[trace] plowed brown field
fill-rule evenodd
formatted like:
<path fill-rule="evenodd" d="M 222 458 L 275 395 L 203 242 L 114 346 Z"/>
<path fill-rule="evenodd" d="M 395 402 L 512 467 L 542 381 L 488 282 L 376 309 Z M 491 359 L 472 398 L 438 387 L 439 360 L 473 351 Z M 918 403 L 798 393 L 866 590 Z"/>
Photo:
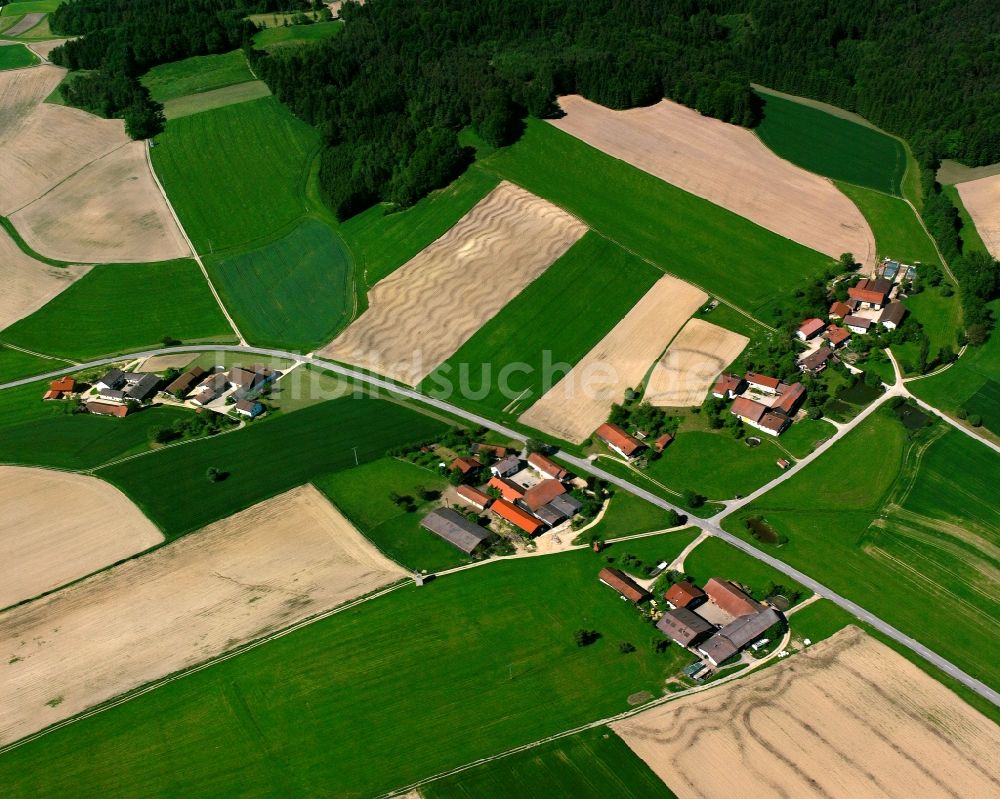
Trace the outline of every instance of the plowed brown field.
<path fill-rule="evenodd" d="M 404 576 L 403 570 L 380 554 L 314 487 L 305 486 L 268 500 L 159 549 L 41 599 L 0 614 L 0 744 L 5 744 L 155 679 L 206 660 L 248 640 L 358 597 Z"/>
<path fill-rule="evenodd" d="M 4 152 L 9 141 L 20 129 L 26 121 L 27 114 L 40 104 L 57 87 L 66 71 L 55 66 L 41 65 L 30 69 L 0 71 L 0 153 Z"/>
<path fill-rule="evenodd" d="M 984 243 L 993 257 L 1000 259 L 1000 174 L 997 174 L 958 184 L 956 188 Z"/>
<path fill-rule="evenodd" d="M 664 276 L 647 292 L 624 318 L 560 381 L 548 391 L 519 418 L 522 423 L 577 444 L 586 438 L 606 419 L 612 403 L 622 401 L 627 388 L 638 386 L 654 361 L 691 315 L 708 297 L 699 289 L 672 276 Z"/>
<path fill-rule="evenodd" d="M 482 326 L 584 234 L 586 227 L 569 214 L 515 185 L 503 182 L 465 215 L 456 225 L 371 290 L 368 310 L 331 343 L 321 350 L 321 354 L 415 385 L 450 356 Z"/>
<path fill-rule="evenodd" d="M 744 217 L 769 230 L 834 258 L 847 251 L 867 265 L 874 265 L 876 254 L 874 235 L 859 209 L 830 182 L 778 157 L 750 131 L 703 115 L 666 99 L 653 106 L 622 111 L 610 110 L 574 94 L 558 100 L 567 115 L 550 123 L 606 153 Z"/>
<path fill-rule="evenodd" d="M 653 405 L 661 407 L 689 407 L 701 404 L 720 373 L 737 358 L 749 342 L 749 338 L 717 326 L 700 319 L 690 319 L 668 348 L 653 370 L 644 397 Z"/>
<path fill-rule="evenodd" d="M 1000 750 L 1000 728 L 928 675 L 884 645 L 852 626 L 835 636 L 783 662 L 741 680 L 669 703 L 611 726 L 681 799 L 731 799 L 738 796 L 849 799 L 864 797 L 980 797 L 1000 795 L 997 755 Z"/>

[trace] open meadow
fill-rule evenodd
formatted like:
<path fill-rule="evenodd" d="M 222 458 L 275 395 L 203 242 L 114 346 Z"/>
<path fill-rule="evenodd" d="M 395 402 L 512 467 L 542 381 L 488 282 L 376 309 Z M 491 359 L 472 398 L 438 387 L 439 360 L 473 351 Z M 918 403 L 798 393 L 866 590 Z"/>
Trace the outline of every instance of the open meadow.
<path fill-rule="evenodd" d="M 183 259 L 164 263 L 109 265 L 96 266 L 37 311 L 0 332 L 1 340 L 41 353 L 83 360 L 161 345 L 165 337 L 195 343 L 207 341 L 230 342 L 234 336 L 194 261 Z M 74 272 L 67 271 L 69 280 Z M 37 266 L 39 270 L 53 268 Z"/>
<path fill-rule="evenodd" d="M 532 404 L 603 338 L 657 281 L 660 271 L 593 232 L 587 233 L 484 325 L 446 361 L 423 381 L 422 390 L 463 403 L 514 414 Z M 546 365 L 559 367 L 546 375 Z M 469 391 L 453 391 L 467 385 Z"/>
<path fill-rule="evenodd" d="M 519 418 L 525 424 L 574 443 L 582 443 L 607 417 L 612 403 L 623 401 L 625 390 L 640 384 L 653 363 L 691 315 L 708 298 L 701 290 L 666 274 L 637 302 L 624 318 L 559 381 Z"/>
<path fill-rule="evenodd" d="M 304 25 L 276 26 L 266 28 L 254 36 L 254 46 L 260 49 L 271 51 L 277 48 L 300 46 L 326 40 L 338 34 L 344 26 L 342 21 L 327 21 Z"/>
<path fill-rule="evenodd" d="M 740 354 L 749 343 L 750 339 L 703 320 L 691 318 L 670 344 L 651 372 L 644 396 L 645 400 L 658 407 L 685 407 L 700 406 L 718 377 Z"/>
<path fill-rule="evenodd" d="M 64 361 L 44 358 L 9 347 L 0 343 L 0 382 L 5 382 L 30 375 L 46 373 L 66 365 Z"/>
<path fill-rule="evenodd" d="M 867 265 L 874 265 L 875 242 L 866 222 L 857 209 L 828 181 L 777 156 L 749 130 L 705 116 L 692 109 L 667 100 L 648 106 L 617 112 L 574 94 L 558 98 L 565 115 L 553 120 L 551 124 L 598 149 L 662 179 L 679 188 L 710 201 L 788 239 L 837 259 L 845 250 Z"/>
<path fill-rule="evenodd" d="M 38 64 L 40 60 L 32 51 L 22 44 L 4 44 L 4 46 L 0 46 L 0 71 L 12 69 L 18 69 Z"/>
<path fill-rule="evenodd" d="M 326 342 L 350 319 L 352 311 L 351 261 L 349 253 L 331 227 L 313 218 L 306 218 L 281 239 L 249 251 L 205 258 L 206 268 L 227 309 L 248 341 L 259 346 L 273 346 L 307 352 Z"/>
<path fill-rule="evenodd" d="M 1000 631 L 1000 580 L 1000 517 L 992 502 L 992 487 L 998 478 L 994 452 L 960 432 L 938 423 L 911 436 L 889 410 L 882 410 L 865 421 L 816 462 L 726 521 L 727 530 L 749 537 L 743 521 L 750 518 L 760 519 L 774 534 L 788 537 L 774 554 L 860 604 L 989 685 L 1000 686 L 1000 669 L 994 659 L 978 657 L 978 642 L 994 639 Z"/>
<path fill-rule="evenodd" d="M 989 252 L 995 258 L 1000 258 L 1000 175 L 994 175 L 958 184 L 956 188 L 964 206 L 974 223 L 979 236 Z"/>
<path fill-rule="evenodd" d="M 377 552 L 316 489 L 306 485 L 216 523 L 194 535 L 92 577 L 46 597 L 0 614 L 0 645 L 11 660 L 4 665 L 0 691 L 0 744 L 6 744 L 156 679 L 211 658 L 246 641 L 368 593 L 404 576 L 404 572 Z"/>
<path fill-rule="evenodd" d="M 120 491 L 95 477 L 45 469 L 0 466 L 0 495 L 5 511 L 0 527 L 0 561 L 3 565 L 4 578 L 0 585 L 0 608 L 5 608 L 59 587 L 162 542 L 163 536 Z"/>
<path fill-rule="evenodd" d="M 485 797 L 518 799 L 556 795 L 581 799 L 676 799 L 674 795 L 642 760 L 638 758 L 616 734 L 606 727 L 601 726 L 481 765 L 461 773 L 420 786 L 420 795 L 425 799 L 468 799 L 472 797 Z"/>
<path fill-rule="evenodd" d="M 154 100 L 164 103 L 187 95 L 191 95 L 254 80 L 242 50 L 235 50 L 228 53 L 213 55 L 197 56 L 156 66 L 140 78 L 140 82 L 148 89 Z"/>
<path fill-rule="evenodd" d="M 164 103 L 164 114 L 167 119 L 173 119 L 266 97 L 272 94 L 264 81 L 252 80 L 169 100 Z"/>
<path fill-rule="evenodd" d="M 761 140 L 779 156 L 810 171 L 833 179 L 866 187 L 897 196 L 902 196 L 902 185 L 907 164 L 906 150 L 901 142 L 873 127 L 839 117 L 820 109 L 759 89 L 758 93 L 764 101 L 763 118 L 755 131 Z"/>
<path fill-rule="evenodd" d="M 239 431 L 169 449 L 103 469 L 100 476 L 122 489 L 170 538 L 186 533 L 324 474 L 344 469 L 382 457 L 387 449 L 427 438 L 443 430 L 443 423 L 396 402 L 365 397 L 343 397 L 299 410 L 294 413 L 260 420 Z M 206 478 L 206 470 L 214 466 L 226 475 L 216 483 Z"/>
<path fill-rule="evenodd" d="M 904 658 L 852 626 L 778 664 L 725 687 L 684 698 L 610 725 L 682 799 L 704 799 L 737 795 L 842 798 L 878 795 L 903 799 L 915 796 L 984 796 L 996 793 L 995 754 L 1000 744 L 998 727 Z"/>
<path fill-rule="evenodd" d="M 506 181 L 498 186 L 441 237 L 369 291 L 369 308 L 331 343 L 319 351 L 322 355 L 383 374 L 414 386 L 450 356 L 484 324 L 571 247 L 587 231 L 584 225 L 562 210 Z"/>
<path fill-rule="evenodd" d="M 605 154 L 544 122 L 528 119 L 525 133 L 518 142 L 481 160 L 476 166 L 516 183 L 578 216 L 590 227 L 665 270 L 751 312 L 770 304 L 777 297 L 791 297 L 797 287 L 818 275 L 832 263 L 829 257 L 790 241 L 708 201 L 678 189 L 656 177 Z"/>
<path fill-rule="evenodd" d="M 262 796 L 275 792 L 350 798 L 375 795 L 449 768 L 627 709 L 629 697 L 643 690 L 661 696 L 665 677 L 689 663 L 692 657 L 675 646 L 657 654 L 651 644 L 662 635 L 596 577 L 614 547 L 601 555 L 585 549 L 562 554 L 494 563 L 438 579 L 422 587 L 407 586 L 177 681 L 0 755 L 0 777 L 8 797 L 140 795 L 150 797 Z M 651 558 L 671 560 L 694 534 L 677 533 L 639 541 Z M 581 627 L 602 634 L 591 646 L 577 647 L 573 633 Z M 623 655 L 618 646 L 625 640 L 636 650 Z M 200 535 L 184 541 L 195 548 Z"/>

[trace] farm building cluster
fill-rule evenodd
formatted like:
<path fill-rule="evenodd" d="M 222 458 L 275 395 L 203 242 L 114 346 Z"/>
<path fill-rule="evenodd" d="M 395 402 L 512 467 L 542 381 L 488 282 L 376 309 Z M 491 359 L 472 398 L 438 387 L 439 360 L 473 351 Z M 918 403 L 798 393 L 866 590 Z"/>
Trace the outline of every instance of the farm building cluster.
<path fill-rule="evenodd" d="M 160 378 L 156 374 L 139 372 L 129 372 L 113 367 L 91 385 L 78 383 L 73 377 L 67 376 L 51 382 L 48 389 L 43 396 L 43 400 L 59 400 L 79 398 L 87 412 L 97 415 L 124 417 L 134 408 L 151 399 L 155 394 L 160 384 Z"/>
<path fill-rule="evenodd" d="M 530 453 L 525 459 L 500 447 L 480 444 L 474 457 L 458 457 L 450 465 L 450 470 L 459 474 L 462 480 L 455 490 L 456 500 L 476 511 L 489 511 L 492 515 L 488 528 L 468 519 L 465 514 L 453 508 L 441 508 L 433 511 L 421 520 L 421 526 L 469 555 L 478 553 L 493 535 L 507 526 L 527 536 L 535 536 L 568 522 L 581 510 L 582 503 L 571 494 L 573 476 L 565 469 L 541 453 Z M 488 472 L 487 482 L 479 482 Z"/>
<path fill-rule="evenodd" d="M 640 431 L 635 437 L 617 424 L 604 423 L 595 430 L 594 435 L 612 450 L 628 460 L 633 460 L 648 451 L 649 447 Z M 656 438 L 652 443 L 652 448 L 661 453 L 673 440 L 673 435 L 666 433 Z"/>
<path fill-rule="evenodd" d="M 815 317 L 803 321 L 796 333 L 798 339 L 806 344 L 807 350 L 797 359 L 800 371 L 815 375 L 824 370 L 829 362 L 837 357 L 837 351 L 849 341 L 852 334 L 866 335 L 878 326 L 893 331 L 902 324 L 907 312 L 905 307 L 899 300 L 905 282 L 912 283 L 916 276 L 916 267 L 887 259 L 879 267 L 878 274 L 861 279 L 847 290 L 847 300 L 835 300 L 830 306 L 826 321 Z"/>
<path fill-rule="evenodd" d="M 221 369 L 209 372 L 198 366 L 192 367 L 180 375 L 164 389 L 164 393 L 179 400 L 189 398 L 192 404 L 199 407 L 211 407 L 217 410 L 227 410 L 230 404 L 235 414 L 247 418 L 255 418 L 264 412 L 264 405 L 257 399 L 265 388 L 281 376 L 281 372 L 264 365 L 252 365 L 247 367 L 235 366 L 226 371 Z"/>
<path fill-rule="evenodd" d="M 799 382 L 788 384 L 777 378 L 748 371 L 743 377 L 727 373 L 721 374 L 712 390 L 712 395 L 717 399 L 733 400 L 729 411 L 751 427 L 774 436 L 781 435 L 793 421 L 806 395 L 805 387 Z"/>
<path fill-rule="evenodd" d="M 748 647 L 755 651 L 772 642 L 766 635 L 769 630 L 783 623 L 782 615 L 772 606 L 757 601 L 736 584 L 718 577 L 711 577 L 701 588 L 688 581 L 673 583 L 663 596 L 669 609 L 661 612 L 656 608 L 656 601 L 650 592 L 631 577 L 618 569 L 607 567 L 600 571 L 599 580 L 616 591 L 625 599 L 637 605 L 651 602 L 657 629 L 672 641 L 698 655 L 701 660 L 700 666 L 689 673 L 696 678 L 732 659 Z"/>

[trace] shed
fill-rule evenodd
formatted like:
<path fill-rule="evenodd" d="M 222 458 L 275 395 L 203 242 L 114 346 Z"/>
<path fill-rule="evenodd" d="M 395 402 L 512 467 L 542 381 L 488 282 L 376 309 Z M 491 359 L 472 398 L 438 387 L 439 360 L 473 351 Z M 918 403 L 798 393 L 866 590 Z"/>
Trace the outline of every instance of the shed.
<path fill-rule="evenodd" d="M 528 464 L 536 471 L 544 477 L 559 480 L 564 480 L 569 476 L 569 472 L 564 468 L 541 453 L 534 452 L 529 454 L 527 460 Z"/>
<path fill-rule="evenodd" d="M 491 510 L 502 518 L 511 523 L 530 535 L 534 535 L 538 533 L 544 528 L 544 524 L 526 511 L 512 504 L 504 499 L 498 499 L 493 502 Z"/>
<path fill-rule="evenodd" d="M 660 436 L 654 442 L 654 448 L 657 452 L 661 452 L 674 441 L 674 437 L 668 433 Z"/>
<path fill-rule="evenodd" d="M 902 303 L 894 302 L 886 306 L 883 310 L 878 320 L 880 324 L 889 329 L 894 329 L 900 325 L 906 314 L 906 308 Z"/>
<path fill-rule="evenodd" d="M 490 531 L 471 522 L 459 513 L 451 508 L 441 508 L 433 511 L 423 518 L 420 523 L 423 528 L 428 530 L 467 554 L 472 554 L 486 542 L 491 535 Z"/>
<path fill-rule="evenodd" d="M 606 567 L 601 570 L 599 574 L 600 581 L 612 588 L 627 599 L 637 604 L 644 602 L 651 598 L 651 595 L 631 578 L 620 570 Z"/>
<path fill-rule="evenodd" d="M 687 647 L 709 636 L 716 629 L 712 624 L 687 608 L 679 607 L 666 612 L 656 623 L 657 628 L 679 645 Z"/>
<path fill-rule="evenodd" d="M 638 453 L 647 447 L 644 443 L 627 433 L 624 429 L 617 425 L 609 423 L 604 423 L 595 430 L 595 435 L 612 449 L 628 459 L 635 457 Z"/>
<path fill-rule="evenodd" d="M 776 393 L 778 387 L 781 381 L 777 378 L 770 376 L 752 372 L 747 372 L 745 378 L 750 387 L 762 392 L 771 394 Z"/>
<path fill-rule="evenodd" d="M 466 502 L 480 509 L 485 509 L 492 503 L 493 498 L 477 488 L 466 485 L 459 485 L 456 490 L 457 495 Z"/>
<path fill-rule="evenodd" d="M 811 318 L 804 321 L 797 330 L 797 337 L 803 341 L 806 341 L 821 333 L 825 327 L 825 322 L 818 318 Z"/>
<path fill-rule="evenodd" d="M 106 403 L 95 401 L 89 401 L 85 406 L 88 412 L 97 415 L 112 416 L 120 418 L 124 417 L 128 414 L 130 409 L 127 405 Z"/>
<path fill-rule="evenodd" d="M 686 580 L 672 585 L 665 594 L 666 601 L 674 608 L 687 608 L 701 603 L 705 601 L 706 595 L 704 591 Z"/>
<path fill-rule="evenodd" d="M 713 397 L 724 399 L 732 398 L 741 393 L 745 388 L 745 381 L 741 377 L 731 374 L 723 373 L 718 378 L 712 390 Z"/>

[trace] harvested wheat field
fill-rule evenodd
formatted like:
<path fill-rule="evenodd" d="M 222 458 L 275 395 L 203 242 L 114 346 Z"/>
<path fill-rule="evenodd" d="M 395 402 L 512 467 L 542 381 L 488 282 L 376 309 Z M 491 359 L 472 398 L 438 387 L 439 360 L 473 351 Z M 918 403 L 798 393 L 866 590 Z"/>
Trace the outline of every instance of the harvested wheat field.
<path fill-rule="evenodd" d="M 1000 795 L 997 760 L 1000 749 L 1000 728 L 906 659 L 853 626 L 788 660 L 729 685 L 687 697 L 611 725 L 681 799 L 745 796 L 820 797 L 827 799 L 867 797 L 982 797 Z"/>
<path fill-rule="evenodd" d="M 979 234 L 991 255 L 995 258 L 1000 258 L 1000 173 L 956 185 L 962 201 L 973 221 Z"/>
<path fill-rule="evenodd" d="M 167 260 L 188 255 L 189 250 L 152 175 L 147 161 L 144 142 L 128 142 L 72 174 L 50 191 L 12 215 L 10 219 L 30 246 L 44 256 L 70 261 L 103 262 L 143 262 Z"/>
<path fill-rule="evenodd" d="M 101 119 L 78 109 L 42 103 L 28 115 L 20 129 L 0 151 L 0 183 L 4 188 L 0 201 L 0 214 L 9 215 L 40 197 L 89 163 L 128 143 L 121 121 Z"/>
<path fill-rule="evenodd" d="M 135 687 L 210 658 L 244 642 L 367 593 L 404 576 L 403 570 L 380 554 L 314 487 L 303 486 L 261 503 L 159 549 L 41 599 L 0 614 L 0 745 L 13 741 Z"/>
<path fill-rule="evenodd" d="M 519 418 L 525 424 L 571 442 L 581 443 L 606 419 L 612 403 L 622 401 L 627 388 L 639 385 L 651 365 L 692 314 L 708 298 L 702 290 L 671 276 L 664 276 L 640 299 L 632 309 L 567 375 L 547 392 Z"/>
<path fill-rule="evenodd" d="M 25 45 L 43 59 L 48 60 L 50 54 L 55 48 L 65 43 L 68 39 L 62 38 L 33 42 L 25 42 Z"/>
<path fill-rule="evenodd" d="M 511 183 L 502 182 L 447 232 L 388 277 L 376 284 L 369 294 L 369 308 L 324 350 L 320 354 L 383 374 L 414 386 L 421 381 L 582 236 L 587 227 L 566 212 Z"/>
<path fill-rule="evenodd" d="M 0 153 L 3 153 L 10 139 L 15 136 L 25 122 L 27 115 L 53 91 L 67 72 L 63 69 L 49 65 L 42 65 L 27 69 L 0 71 Z"/>
<path fill-rule="evenodd" d="M 611 110 L 575 95 L 561 97 L 559 103 L 567 115 L 550 123 L 602 151 L 748 219 L 769 230 L 834 258 L 847 251 L 867 265 L 874 265 L 876 254 L 874 235 L 859 209 L 828 180 L 779 158 L 750 131 L 700 114 L 696 111 L 666 100 L 653 106 L 622 111 Z"/>
<path fill-rule="evenodd" d="M 54 267 L 39 262 L 22 252 L 6 231 L 0 228 L 0 287 L 0 330 L 33 313 L 88 272 L 91 267 L 83 266 Z"/>
<path fill-rule="evenodd" d="M 0 466 L 0 503 L 5 510 L 0 522 L 0 608 L 7 607 L 58 587 L 162 542 L 163 536 L 126 496 L 110 484 L 91 476 L 35 468 Z"/>
<path fill-rule="evenodd" d="M 661 407 L 681 407 L 700 406 L 720 373 L 737 358 L 749 342 L 749 338 L 700 319 L 691 318 L 671 344 L 653 369 L 645 394 L 645 399 L 653 405 Z"/>

